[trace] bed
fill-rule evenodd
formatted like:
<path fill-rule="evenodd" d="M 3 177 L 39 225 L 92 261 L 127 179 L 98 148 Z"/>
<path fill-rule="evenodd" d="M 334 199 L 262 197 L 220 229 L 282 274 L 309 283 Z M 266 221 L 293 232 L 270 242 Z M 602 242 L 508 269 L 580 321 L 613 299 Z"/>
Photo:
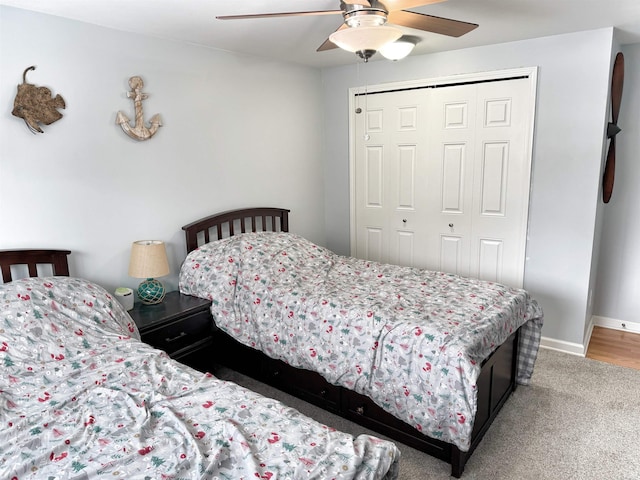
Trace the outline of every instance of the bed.
<path fill-rule="evenodd" d="M 140 341 L 136 326 L 121 305 L 103 288 L 87 280 L 68 276 L 67 251 L 51 250 L 0 251 L 0 265 L 4 282 L 0 287 L 0 362 L 4 367 L 0 380 L 0 479 L 50 478 L 79 480 L 97 478 L 144 479 L 255 479 L 397 478 L 399 453 L 394 443 L 363 434 L 356 438 L 327 427 L 274 400 L 181 364 Z M 31 277 L 14 279 L 15 263 Z M 44 268 L 50 276 L 38 277 Z"/>
<path fill-rule="evenodd" d="M 516 385 L 529 383 L 537 353 L 543 319 L 542 310 L 526 291 L 448 274 L 382 264 L 337 255 L 289 232 L 288 210 L 279 208 L 254 208 L 216 214 L 184 226 L 188 254 L 180 273 L 181 292 L 212 300 L 212 313 L 217 329 L 215 361 L 252 376 L 450 463 L 453 477 L 461 477 L 466 462 Z"/>

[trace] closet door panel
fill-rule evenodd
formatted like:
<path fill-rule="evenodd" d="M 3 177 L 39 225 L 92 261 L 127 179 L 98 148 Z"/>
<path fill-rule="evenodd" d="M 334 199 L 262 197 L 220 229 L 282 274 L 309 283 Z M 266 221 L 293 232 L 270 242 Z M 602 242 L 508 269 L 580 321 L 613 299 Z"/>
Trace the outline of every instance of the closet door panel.
<path fill-rule="evenodd" d="M 494 281 L 522 288 L 524 270 L 530 177 L 530 161 L 527 145 L 528 120 L 531 116 L 529 84 L 526 78 L 502 82 L 492 82 L 478 85 L 478 115 L 476 123 L 476 162 L 474 166 L 473 202 L 472 235 L 470 258 L 470 276 Z"/>
<path fill-rule="evenodd" d="M 357 153 L 355 157 L 355 202 L 356 256 L 366 259 L 412 266 L 416 264 L 417 249 L 421 248 L 416 237 L 417 213 L 423 194 L 421 190 L 425 182 L 419 167 L 425 162 L 424 155 L 426 148 L 423 138 L 425 128 L 425 104 L 423 96 L 410 92 L 393 92 L 386 94 L 374 94 L 367 97 L 365 114 L 356 115 L 355 146 Z M 373 255 L 373 249 L 366 247 L 364 238 L 373 227 L 380 234 L 380 251 Z M 364 172 L 375 172 L 367 174 L 367 182 L 360 178 Z M 378 171 L 384 180 L 378 184 Z"/>
<path fill-rule="evenodd" d="M 476 88 L 474 84 L 432 89 L 430 98 L 428 115 L 430 128 L 427 135 L 429 153 L 427 162 L 423 167 L 429 171 L 429 177 L 437 180 L 429 184 L 430 194 L 422 208 L 425 215 L 423 234 L 434 250 L 427 253 L 424 265 L 428 269 L 445 271 L 465 276 L 469 275 L 469 255 L 470 247 L 472 195 L 475 133 L 476 101 Z"/>

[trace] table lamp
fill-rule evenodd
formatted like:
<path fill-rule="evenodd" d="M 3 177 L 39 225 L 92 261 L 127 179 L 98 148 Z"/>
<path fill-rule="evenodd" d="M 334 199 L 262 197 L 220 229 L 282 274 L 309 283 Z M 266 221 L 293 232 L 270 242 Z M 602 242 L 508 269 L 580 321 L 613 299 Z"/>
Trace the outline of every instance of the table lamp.
<path fill-rule="evenodd" d="M 163 284 L 153 277 L 161 277 L 169 274 L 169 269 L 165 246 L 164 242 L 155 240 L 142 240 L 133 242 L 131 250 L 129 269 L 129 276 L 136 278 L 146 278 L 140 284 L 137 290 L 138 296 L 141 302 L 148 305 L 158 304 L 162 302 L 165 296 L 165 290 Z"/>

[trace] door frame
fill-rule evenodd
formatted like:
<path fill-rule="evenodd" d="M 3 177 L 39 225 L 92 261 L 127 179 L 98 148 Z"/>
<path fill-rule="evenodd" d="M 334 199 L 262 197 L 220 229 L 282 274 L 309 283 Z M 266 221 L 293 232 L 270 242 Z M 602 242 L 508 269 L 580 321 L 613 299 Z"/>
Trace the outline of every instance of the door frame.
<path fill-rule="evenodd" d="M 533 150 L 535 119 L 537 100 L 537 80 L 538 66 L 521 68 L 461 74 L 432 78 L 379 84 L 366 86 L 366 93 L 361 86 L 349 88 L 349 154 L 350 242 L 350 255 L 355 257 L 356 241 L 355 168 L 355 109 L 363 102 L 357 102 L 357 96 L 362 95 L 381 93 L 397 90 L 416 89 L 470 83 L 506 80 L 514 78 L 527 78 L 529 83 L 529 91 L 531 102 L 530 118 L 528 120 L 528 130 L 525 136 L 525 141 L 527 182 L 529 186 L 528 199 L 525 212 L 526 220 L 523 250 L 524 254 L 524 261 L 521 267 L 521 277 L 524 281 L 524 272 L 527 259 L 526 252 L 529 228 L 529 217 L 528 213 L 531 203 L 531 176 L 533 161 Z"/>

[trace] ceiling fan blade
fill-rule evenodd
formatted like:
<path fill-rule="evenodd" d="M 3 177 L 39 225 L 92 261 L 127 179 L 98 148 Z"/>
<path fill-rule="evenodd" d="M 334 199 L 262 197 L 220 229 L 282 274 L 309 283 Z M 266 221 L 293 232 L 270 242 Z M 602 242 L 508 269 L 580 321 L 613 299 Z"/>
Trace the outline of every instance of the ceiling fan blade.
<path fill-rule="evenodd" d="M 317 52 L 329 50 L 333 49 L 338 48 L 337 45 L 336 45 L 327 38 L 323 44 L 316 50 Z M 350 28 L 345 24 L 343 23 L 340 27 L 335 30 L 338 31 L 343 29 L 348 28 Z"/>
<path fill-rule="evenodd" d="M 432 4 L 445 2 L 447 0 L 382 0 L 382 2 L 387 8 L 389 12 L 397 10 L 406 10 Z"/>
<path fill-rule="evenodd" d="M 615 173 L 615 137 L 611 139 L 607 156 L 603 178 L 603 199 L 604 203 L 608 203 L 612 195 L 614 183 Z"/>
<path fill-rule="evenodd" d="M 614 63 L 612 76 L 611 91 L 612 113 L 613 124 L 617 124 L 618 117 L 620 109 L 623 89 L 624 75 L 624 57 L 621 51 L 616 56 Z"/>
<path fill-rule="evenodd" d="M 216 16 L 216 19 L 223 20 L 252 19 L 261 18 L 289 17 L 296 16 L 304 16 L 327 15 L 342 14 L 342 10 L 323 10 L 321 11 L 313 11 L 291 12 L 270 13 L 256 14 L 232 15 Z"/>
<path fill-rule="evenodd" d="M 478 27 L 476 24 L 439 17 L 401 10 L 397 11 L 393 11 L 388 13 L 388 22 L 393 24 L 454 37 L 459 37 L 469 32 Z"/>

